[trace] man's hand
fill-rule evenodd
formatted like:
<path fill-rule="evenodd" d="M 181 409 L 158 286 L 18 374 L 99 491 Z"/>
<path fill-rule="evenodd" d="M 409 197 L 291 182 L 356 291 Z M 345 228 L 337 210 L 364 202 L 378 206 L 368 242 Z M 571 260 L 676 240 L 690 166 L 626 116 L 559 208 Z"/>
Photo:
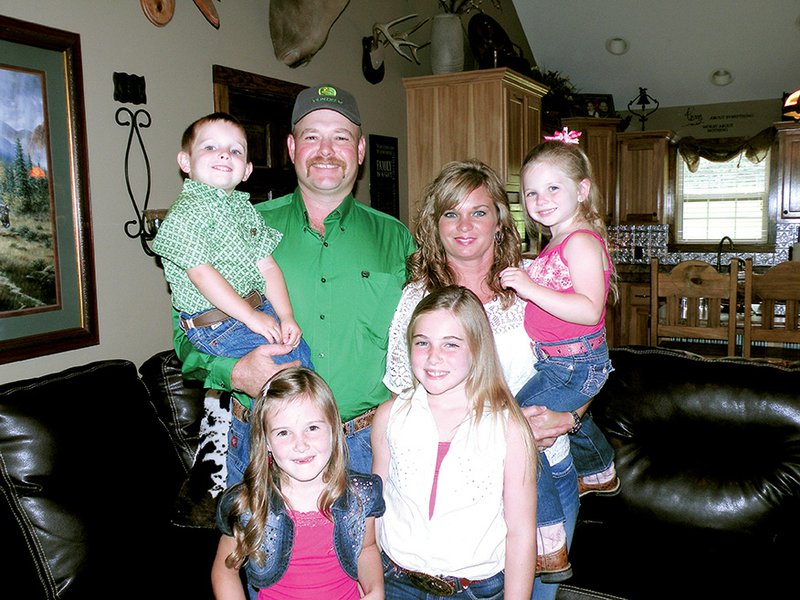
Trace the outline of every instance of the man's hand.
<path fill-rule="evenodd" d="M 522 409 L 523 414 L 526 418 L 532 431 L 537 449 L 541 451 L 553 445 L 558 437 L 568 432 L 575 422 L 569 412 L 556 412 L 541 406 L 531 406 Z"/>
<path fill-rule="evenodd" d="M 290 345 L 280 344 L 272 344 L 258 347 L 238 360 L 234 366 L 231 375 L 231 384 L 234 389 L 241 391 L 253 398 L 258 396 L 267 380 L 280 371 L 290 367 L 301 366 L 297 360 L 282 364 L 275 364 L 272 359 L 273 356 L 285 355 L 293 349 Z"/>

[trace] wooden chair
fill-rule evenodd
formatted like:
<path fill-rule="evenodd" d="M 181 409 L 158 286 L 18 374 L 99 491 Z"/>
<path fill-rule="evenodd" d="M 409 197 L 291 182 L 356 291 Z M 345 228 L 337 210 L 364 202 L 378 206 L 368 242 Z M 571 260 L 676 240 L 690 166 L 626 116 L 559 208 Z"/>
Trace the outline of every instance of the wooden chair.
<path fill-rule="evenodd" d="M 734 356 L 736 348 L 736 314 L 738 258 L 731 259 L 730 274 L 721 273 L 711 264 L 701 261 L 685 261 L 678 264 L 668 273 L 659 273 L 659 261 L 655 257 L 651 262 L 651 279 L 650 346 L 657 346 L 662 338 L 681 338 L 701 342 L 705 340 L 727 341 L 727 356 Z M 665 303 L 665 310 L 658 310 Z M 724 317 L 727 313 L 727 323 Z"/>
<path fill-rule="evenodd" d="M 752 260 L 748 258 L 745 262 L 745 287 L 744 294 L 745 316 L 743 336 L 743 357 L 751 357 L 752 341 L 760 341 L 780 343 L 800 343 L 800 329 L 798 315 L 800 311 L 800 261 L 788 261 L 777 264 L 763 274 L 753 274 L 752 269 Z M 755 322 L 750 307 L 754 304 L 760 304 L 760 322 Z M 785 305 L 785 314 L 779 314 L 775 307 Z"/>

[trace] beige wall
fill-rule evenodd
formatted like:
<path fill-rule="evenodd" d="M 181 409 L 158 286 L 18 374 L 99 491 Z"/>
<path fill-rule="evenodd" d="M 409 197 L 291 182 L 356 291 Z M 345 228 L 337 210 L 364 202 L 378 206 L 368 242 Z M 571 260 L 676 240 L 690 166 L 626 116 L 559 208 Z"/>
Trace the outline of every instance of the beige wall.
<path fill-rule="evenodd" d="M 780 99 L 761 100 L 737 102 L 731 103 L 660 108 L 648 118 L 645 125 L 647 131 L 660 130 L 673 130 L 679 138 L 690 136 L 697 138 L 751 137 L 781 119 L 782 104 Z M 641 123 L 638 117 L 634 116 L 627 132 L 641 131 Z M 624 115 L 629 113 L 623 110 Z"/>
<path fill-rule="evenodd" d="M 268 27 L 268 0 L 238 0 L 215 3 L 221 19 L 221 29 L 215 30 L 189 0 L 177 0 L 173 21 L 161 29 L 149 23 L 136 0 L 0 0 L 0 14 L 77 33 L 81 36 L 98 304 L 100 345 L 0 366 L 0 383 L 31 377 L 96 360 L 123 357 L 139 364 L 155 352 L 171 347 L 169 301 L 161 270 L 142 251 L 138 241 L 127 238 L 122 225 L 133 216 L 125 186 L 123 168 L 127 131 L 115 123 L 115 112 L 121 105 L 113 100 L 112 73 L 125 72 L 146 77 L 147 104 L 143 106 L 152 116 L 152 127 L 142 130 L 152 169 L 151 208 L 168 207 L 181 187 L 175 157 L 181 132 L 191 120 L 213 110 L 212 64 L 218 64 L 306 85 L 328 79 L 350 90 L 358 98 L 366 132 L 399 138 L 401 216 L 407 220 L 405 121 L 405 101 L 401 77 L 431 74 L 428 65 L 416 66 L 386 48 L 386 77 L 379 85 L 371 85 L 361 76 L 361 37 L 370 34 L 374 22 L 385 22 L 414 12 L 423 17 L 436 13 L 435 0 L 353 0 L 331 30 L 328 42 L 307 66 L 292 70 L 274 59 Z M 505 25 L 515 43 L 523 38 L 511 1 L 500 14 L 487 1 L 487 11 Z M 369 202 L 368 176 L 364 172 L 358 187 L 358 199 Z M 134 186 L 140 197 L 143 192 L 140 172 L 134 170 Z M 427 40 L 428 24 L 412 36 L 417 41 Z M 428 51 L 423 48 L 419 55 L 427 61 Z"/>

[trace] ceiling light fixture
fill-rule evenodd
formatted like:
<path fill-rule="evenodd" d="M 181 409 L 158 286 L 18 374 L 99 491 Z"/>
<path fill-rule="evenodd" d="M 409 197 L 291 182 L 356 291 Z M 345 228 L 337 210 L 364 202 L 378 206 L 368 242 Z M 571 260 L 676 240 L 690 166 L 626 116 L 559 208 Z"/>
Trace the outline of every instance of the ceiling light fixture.
<path fill-rule="evenodd" d="M 713 71 L 710 76 L 710 80 L 714 85 L 721 86 L 725 86 L 731 83 L 734 79 L 733 75 L 727 69 L 721 68 Z"/>
<path fill-rule="evenodd" d="M 608 52 L 614 55 L 620 55 L 624 54 L 628 51 L 629 47 L 627 40 L 619 37 L 614 37 L 616 38 L 611 38 L 606 41 L 606 48 Z"/>

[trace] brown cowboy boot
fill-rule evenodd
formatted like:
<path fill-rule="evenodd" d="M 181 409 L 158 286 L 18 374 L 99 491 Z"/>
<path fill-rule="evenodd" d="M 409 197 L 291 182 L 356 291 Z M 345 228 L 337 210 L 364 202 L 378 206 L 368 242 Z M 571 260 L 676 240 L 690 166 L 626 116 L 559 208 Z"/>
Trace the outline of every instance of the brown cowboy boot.
<path fill-rule="evenodd" d="M 557 583 L 569 579 L 572 575 L 572 569 L 568 559 L 566 540 L 566 531 L 562 522 L 558 524 L 537 528 L 536 534 L 537 538 L 536 576 L 540 576 L 542 583 Z"/>
<path fill-rule="evenodd" d="M 601 495 L 615 495 L 619 493 L 621 483 L 616 473 L 614 463 L 610 467 L 602 472 L 596 474 L 578 477 L 578 484 L 579 498 L 591 493 Z"/>

